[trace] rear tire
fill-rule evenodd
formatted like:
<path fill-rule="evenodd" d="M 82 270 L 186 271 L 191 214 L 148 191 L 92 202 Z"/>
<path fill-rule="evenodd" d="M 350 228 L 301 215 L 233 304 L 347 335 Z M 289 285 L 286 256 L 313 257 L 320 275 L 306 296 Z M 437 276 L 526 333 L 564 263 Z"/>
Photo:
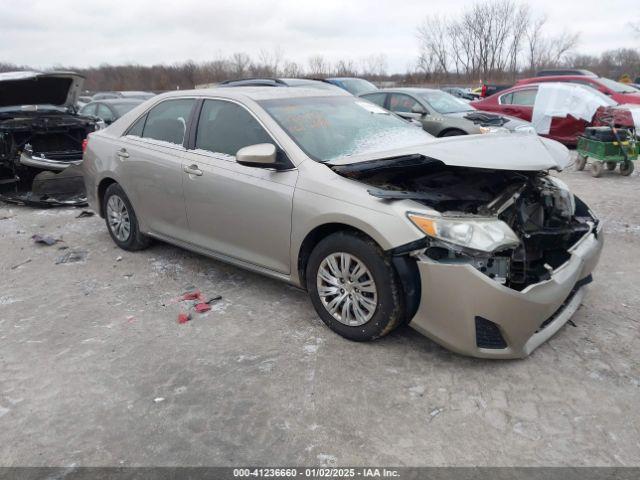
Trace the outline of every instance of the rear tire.
<path fill-rule="evenodd" d="M 130 251 L 135 251 L 144 249 L 148 247 L 150 243 L 150 238 L 140 232 L 139 226 L 135 212 L 127 196 L 121 186 L 116 183 L 112 183 L 106 190 L 103 199 L 103 210 L 105 214 L 105 221 L 110 235 L 116 245 L 125 250 Z"/>
<path fill-rule="evenodd" d="M 575 166 L 576 170 L 580 171 L 584 170 L 585 167 L 587 162 L 587 157 L 582 155 L 578 154 L 575 162 Z"/>
<path fill-rule="evenodd" d="M 625 176 L 629 176 L 634 170 L 634 165 L 633 161 L 627 161 L 620 163 L 620 165 L 619 170 L 621 175 Z"/>
<path fill-rule="evenodd" d="M 310 255 L 306 271 L 306 284 L 312 302 L 318 314 L 326 325 L 341 336 L 354 341 L 368 341 L 384 336 L 389 333 L 405 319 L 405 308 L 400 281 L 391 261 L 374 241 L 364 235 L 347 232 L 337 232 L 321 240 Z"/>
<path fill-rule="evenodd" d="M 599 161 L 593 161 L 591 165 L 591 172 L 593 177 L 598 178 L 601 176 L 604 170 L 604 166 L 603 162 Z"/>

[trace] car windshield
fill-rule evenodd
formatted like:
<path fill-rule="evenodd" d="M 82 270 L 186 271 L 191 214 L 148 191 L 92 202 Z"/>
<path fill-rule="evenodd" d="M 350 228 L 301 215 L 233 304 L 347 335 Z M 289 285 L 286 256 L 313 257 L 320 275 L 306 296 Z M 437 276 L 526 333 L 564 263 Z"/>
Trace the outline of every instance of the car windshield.
<path fill-rule="evenodd" d="M 431 106 L 436 112 L 443 114 L 466 112 L 476 110 L 470 104 L 446 92 L 433 90 L 435 91 L 424 91 L 419 93 L 419 96 Z"/>
<path fill-rule="evenodd" d="M 638 91 L 632 87 L 628 85 L 606 78 L 599 78 L 598 80 L 608 88 L 613 91 L 617 93 L 638 93 Z"/>
<path fill-rule="evenodd" d="M 344 86 L 346 90 L 356 96 L 375 91 L 377 90 L 377 87 L 368 81 L 363 79 L 341 79 L 340 81 Z"/>
<path fill-rule="evenodd" d="M 324 163 L 345 156 L 371 153 L 422 144 L 429 141 L 432 137 L 421 129 L 403 120 L 380 107 L 365 100 L 347 96 L 341 97 L 311 97 L 265 100 L 258 103 L 262 106 L 310 158 Z"/>

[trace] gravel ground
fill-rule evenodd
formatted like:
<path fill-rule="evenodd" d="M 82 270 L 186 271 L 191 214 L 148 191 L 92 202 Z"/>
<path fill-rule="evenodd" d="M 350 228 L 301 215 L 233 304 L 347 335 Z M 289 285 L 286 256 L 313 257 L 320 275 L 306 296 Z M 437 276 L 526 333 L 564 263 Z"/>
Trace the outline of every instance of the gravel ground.
<path fill-rule="evenodd" d="M 597 180 L 585 172 L 567 172 L 560 175 L 606 222 L 607 242 L 589 294 L 574 318 L 577 327 L 568 325 L 525 361 L 485 361 L 454 355 L 406 327 L 370 344 L 351 343 L 330 332 L 319 320 L 304 293 L 286 285 L 162 243 L 135 254 L 115 248 L 100 217 L 78 218 L 79 209 L 40 210 L 0 205 L 1 286 L 0 300 L 0 466 L 235 465 L 239 464 L 300 465 L 640 465 L 640 342 L 639 338 L 640 278 L 640 180 L 637 173 L 627 179 L 608 172 Z M 181 326 L 176 320 L 182 306 L 175 299 L 190 285 L 223 297 L 210 311 Z M 64 242 L 49 247 L 32 244 L 31 235 L 38 233 L 63 237 Z M 57 259 L 70 252 L 79 253 L 80 262 L 56 264 Z"/>

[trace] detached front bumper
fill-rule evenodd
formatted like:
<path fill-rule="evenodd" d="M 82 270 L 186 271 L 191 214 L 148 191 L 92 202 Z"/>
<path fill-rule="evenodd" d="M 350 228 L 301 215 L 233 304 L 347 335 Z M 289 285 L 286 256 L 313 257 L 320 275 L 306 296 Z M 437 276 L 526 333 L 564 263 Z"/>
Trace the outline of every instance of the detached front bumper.
<path fill-rule="evenodd" d="M 410 324 L 413 328 L 447 348 L 460 354 L 485 358 L 520 358 L 525 357 L 556 333 L 571 317 L 579 307 L 585 294 L 585 284 L 598 261 L 603 245 L 603 234 L 601 226 L 597 232 L 587 234 L 569 250 L 571 257 L 566 263 L 554 271 L 550 279 L 527 287 L 522 291 L 513 290 L 496 282 L 468 264 L 440 263 L 421 254 L 417 263 L 421 278 L 422 298 L 417 312 Z"/>

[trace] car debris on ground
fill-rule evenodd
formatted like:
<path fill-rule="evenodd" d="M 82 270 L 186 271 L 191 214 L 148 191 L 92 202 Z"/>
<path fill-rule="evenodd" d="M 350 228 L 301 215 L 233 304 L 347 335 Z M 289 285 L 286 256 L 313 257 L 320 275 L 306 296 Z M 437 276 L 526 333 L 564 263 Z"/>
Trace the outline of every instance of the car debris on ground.
<path fill-rule="evenodd" d="M 62 238 L 56 238 L 50 235 L 44 234 L 46 235 L 36 234 L 35 234 L 31 237 L 34 242 L 34 243 L 49 246 L 55 245 L 55 244 L 63 241 Z"/>
<path fill-rule="evenodd" d="M 222 299 L 222 295 L 217 295 L 207 298 L 199 289 L 193 288 L 188 288 L 186 292 L 181 295 L 177 300 L 176 303 L 187 302 L 192 302 L 190 307 L 197 313 L 205 313 L 211 310 L 211 304 Z M 182 324 L 186 323 L 192 319 L 191 313 L 180 312 L 178 316 L 178 323 Z"/>
<path fill-rule="evenodd" d="M 56 265 L 60 264 L 77 263 L 82 262 L 86 259 L 88 252 L 84 250 L 70 250 L 57 258 L 55 262 Z"/>

